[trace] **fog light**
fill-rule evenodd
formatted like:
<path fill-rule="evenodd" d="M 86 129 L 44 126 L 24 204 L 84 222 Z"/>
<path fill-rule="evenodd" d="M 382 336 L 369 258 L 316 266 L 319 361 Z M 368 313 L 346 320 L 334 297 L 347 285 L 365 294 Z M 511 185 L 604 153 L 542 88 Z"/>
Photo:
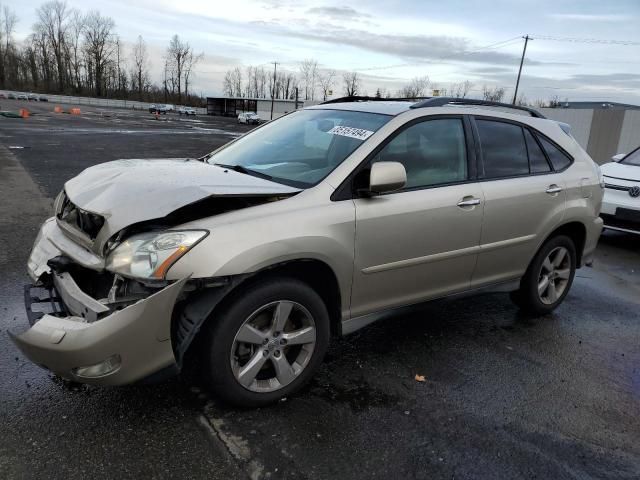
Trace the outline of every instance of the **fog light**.
<path fill-rule="evenodd" d="M 93 365 L 74 368 L 73 372 L 75 376 L 85 378 L 99 378 L 113 373 L 119 369 L 121 365 L 121 357 L 116 354 L 99 363 Z"/>

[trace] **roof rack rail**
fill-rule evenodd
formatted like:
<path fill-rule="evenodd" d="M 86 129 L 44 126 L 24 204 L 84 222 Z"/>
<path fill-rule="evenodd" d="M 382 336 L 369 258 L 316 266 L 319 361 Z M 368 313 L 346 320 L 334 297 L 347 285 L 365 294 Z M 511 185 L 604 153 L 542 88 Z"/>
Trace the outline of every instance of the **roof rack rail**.
<path fill-rule="evenodd" d="M 538 118 L 545 119 L 546 117 L 536 110 L 528 107 L 484 100 L 469 99 L 465 98 L 443 97 L 434 97 L 416 103 L 410 107 L 412 109 L 428 107 L 439 107 L 447 105 L 469 105 L 482 106 L 499 107 L 524 111 L 528 113 L 533 117 Z"/>
<path fill-rule="evenodd" d="M 368 101 L 415 101 L 420 101 L 432 98 L 433 97 L 420 97 L 402 98 L 398 97 L 390 98 L 375 97 L 365 96 L 346 96 L 338 98 L 325 101 L 319 104 L 321 105 L 337 103 L 359 102 Z"/>

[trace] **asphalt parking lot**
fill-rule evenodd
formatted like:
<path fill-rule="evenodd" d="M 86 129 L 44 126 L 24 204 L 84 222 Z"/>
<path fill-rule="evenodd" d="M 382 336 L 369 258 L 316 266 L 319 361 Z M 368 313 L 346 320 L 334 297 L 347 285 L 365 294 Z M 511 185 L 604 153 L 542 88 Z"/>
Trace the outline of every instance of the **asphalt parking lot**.
<path fill-rule="evenodd" d="M 303 392 L 267 409 L 245 410 L 227 408 L 197 387 L 175 379 L 159 385 L 101 388 L 66 384 L 25 360 L 7 337 L 7 331 L 26 327 L 21 286 L 28 281 L 24 268 L 31 244 L 64 181 L 90 165 L 120 158 L 190 157 L 203 155 L 249 129 L 229 118 L 165 116 L 157 120 L 150 113 L 84 107 L 81 115 L 53 114 L 53 104 L 27 104 L 34 115 L 27 119 L 0 118 L 0 278 L 0 478 L 259 478 L 324 479 L 455 478 L 626 479 L 640 478 L 640 236 L 605 232 L 598 247 L 595 267 L 580 270 L 568 299 L 553 315 L 535 319 L 523 318 L 503 294 L 434 302 L 371 326 L 333 344 L 319 374 Z M 18 109 L 23 103 L 6 100 L 0 109 Z M 425 375 L 424 383 L 414 381 L 415 374 Z"/>

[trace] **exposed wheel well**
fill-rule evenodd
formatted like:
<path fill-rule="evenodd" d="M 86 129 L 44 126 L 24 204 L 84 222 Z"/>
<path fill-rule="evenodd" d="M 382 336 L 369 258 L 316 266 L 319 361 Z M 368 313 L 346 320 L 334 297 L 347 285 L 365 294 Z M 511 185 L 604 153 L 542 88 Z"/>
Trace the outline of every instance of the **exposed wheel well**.
<path fill-rule="evenodd" d="M 339 335 L 341 331 L 341 298 L 339 285 L 336 277 L 331 267 L 322 261 L 313 259 L 301 259 L 286 262 L 265 268 L 250 278 L 249 282 L 259 281 L 265 277 L 274 276 L 282 276 L 296 279 L 307 284 L 317 292 L 324 301 L 328 311 L 331 323 L 331 335 Z M 239 287 L 243 287 L 242 283 Z"/>
<path fill-rule="evenodd" d="M 576 248 L 576 257 L 577 269 L 582 265 L 582 257 L 586 239 L 586 227 L 580 222 L 575 221 L 563 225 L 554 230 L 545 240 L 544 245 L 549 239 L 559 235 L 565 235 L 572 239 Z"/>

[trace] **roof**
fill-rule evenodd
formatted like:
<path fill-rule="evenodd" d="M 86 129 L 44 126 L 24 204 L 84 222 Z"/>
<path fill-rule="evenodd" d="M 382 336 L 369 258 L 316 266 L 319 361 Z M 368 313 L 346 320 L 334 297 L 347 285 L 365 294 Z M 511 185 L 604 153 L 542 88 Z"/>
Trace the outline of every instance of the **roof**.
<path fill-rule="evenodd" d="M 383 114 L 395 116 L 412 109 L 426 107 L 430 106 L 426 102 L 421 100 L 415 101 L 386 101 L 374 100 L 368 101 L 329 102 L 308 107 L 304 109 L 322 109 L 356 111 L 368 113 Z M 458 109 L 467 109 L 467 114 L 470 108 L 472 113 L 479 114 L 483 112 L 490 115 L 494 115 L 498 112 L 502 113 L 529 117 L 531 114 L 518 106 L 513 107 L 507 104 L 494 103 L 493 105 L 488 104 L 482 105 L 481 101 L 471 100 L 472 104 L 468 105 L 464 105 L 444 102 L 447 99 L 443 97 L 437 97 L 436 104 L 430 105 L 433 107 L 449 109 L 449 113 Z M 544 118 L 537 112 L 537 116 Z M 441 99 L 443 102 L 437 102 Z"/>
<path fill-rule="evenodd" d="M 406 111 L 408 111 L 415 102 L 407 101 L 360 101 L 356 102 L 351 102 L 324 104 L 315 105 L 310 107 L 306 107 L 306 109 L 345 110 L 390 115 L 394 116 Z"/>

